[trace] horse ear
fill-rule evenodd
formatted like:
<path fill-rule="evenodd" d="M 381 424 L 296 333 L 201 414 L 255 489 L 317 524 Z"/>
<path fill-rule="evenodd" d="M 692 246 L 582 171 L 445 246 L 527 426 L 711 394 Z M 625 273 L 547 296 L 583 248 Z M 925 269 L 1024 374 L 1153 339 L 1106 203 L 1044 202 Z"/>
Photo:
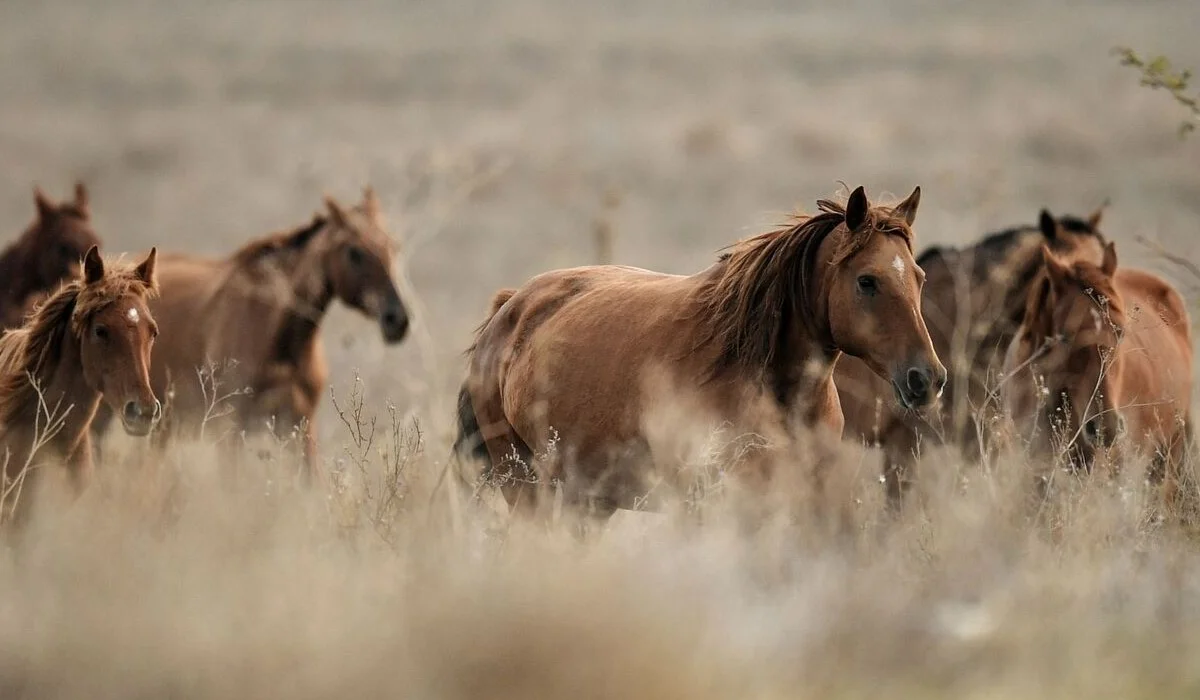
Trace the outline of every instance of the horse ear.
<path fill-rule="evenodd" d="M 1056 281 L 1065 277 L 1069 271 L 1067 266 L 1055 255 L 1045 243 L 1042 243 L 1041 249 L 1044 265 L 1052 281 Z"/>
<path fill-rule="evenodd" d="M 1105 245 L 1101 269 L 1105 275 L 1111 277 L 1116 272 L 1118 263 L 1117 258 L 1117 254 L 1115 248 L 1115 243 L 1110 241 Z"/>
<path fill-rule="evenodd" d="M 377 223 L 381 219 L 382 210 L 380 202 L 372 186 L 368 185 L 364 190 L 363 199 L 362 203 L 364 211 L 371 220 Z"/>
<path fill-rule="evenodd" d="M 1093 231 L 1097 230 L 1102 219 L 1104 211 L 1110 203 L 1110 199 L 1105 199 L 1103 203 L 1086 219 L 1087 224 Z"/>
<path fill-rule="evenodd" d="M 144 261 L 138 265 L 135 271 L 138 276 L 149 288 L 153 289 L 157 287 L 156 276 L 156 267 L 157 251 L 156 247 L 152 247 Z"/>
<path fill-rule="evenodd" d="M 325 195 L 323 200 L 331 221 L 339 227 L 348 228 L 348 218 L 345 212 L 337 202 L 330 195 Z"/>
<path fill-rule="evenodd" d="M 1054 241 L 1057 237 L 1058 227 L 1057 223 L 1047 209 L 1043 208 L 1040 212 L 1039 217 L 1039 227 L 1044 237 L 1049 241 Z"/>
<path fill-rule="evenodd" d="M 867 219 L 869 206 L 863 186 L 860 186 L 853 191 L 848 200 L 845 210 L 845 222 L 848 230 L 852 232 L 856 231 L 864 224 Z"/>
<path fill-rule="evenodd" d="M 914 222 L 921 195 L 921 189 L 918 185 L 909 196 L 909 197 L 893 208 L 893 216 L 899 216 L 903 218 L 908 226 L 912 226 Z"/>
<path fill-rule="evenodd" d="M 88 191 L 88 185 L 84 185 L 82 180 L 76 182 L 76 209 L 85 216 L 90 213 Z"/>
<path fill-rule="evenodd" d="M 49 200 L 40 186 L 35 185 L 34 190 L 34 198 L 38 213 L 40 219 L 45 219 L 55 212 L 55 205 Z"/>
<path fill-rule="evenodd" d="M 97 246 L 93 245 L 88 250 L 84 257 L 84 274 L 85 283 L 92 284 L 97 282 L 104 278 L 105 272 L 104 264 Z"/>
<path fill-rule="evenodd" d="M 1053 285 L 1050 279 L 1042 277 L 1038 280 L 1034 293 L 1028 298 L 1025 313 L 1025 324 L 1033 333 L 1038 340 L 1053 334 L 1052 322 L 1053 296 Z"/>

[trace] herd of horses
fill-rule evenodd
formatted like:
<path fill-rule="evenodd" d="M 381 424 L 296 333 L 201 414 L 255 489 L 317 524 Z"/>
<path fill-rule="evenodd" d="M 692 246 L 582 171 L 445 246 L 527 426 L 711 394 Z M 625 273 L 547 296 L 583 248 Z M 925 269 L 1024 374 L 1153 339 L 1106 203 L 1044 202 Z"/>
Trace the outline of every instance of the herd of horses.
<path fill-rule="evenodd" d="M 691 423 L 759 437 L 758 449 L 738 452 L 735 476 L 765 489 L 798 460 L 807 441 L 852 439 L 882 447 L 888 503 L 901 505 L 924 446 L 953 445 L 972 461 L 1021 441 L 1031 457 L 1084 471 L 1143 459 L 1166 499 L 1175 497 L 1191 444 L 1192 349 L 1188 314 L 1179 292 L 1150 272 L 1118 266 L 1115 245 L 1100 232 L 1102 209 L 1084 219 L 1041 212 L 1038 223 L 988 235 L 972 246 L 913 251 L 920 188 L 895 205 L 871 204 L 861 186 L 843 203 L 821 199 L 814 215 L 797 215 L 786 226 L 732 244 L 710 267 L 687 277 L 610 264 L 550 271 L 496 294 L 467 354 L 451 468 L 463 482 L 494 484 L 514 511 L 536 508 L 552 485 L 566 503 L 603 518 L 620 508 L 640 508 L 657 482 L 683 479 L 663 416 L 681 408 Z M 1 503 L 12 518 L 40 471 L 63 466 L 77 490 L 83 488 L 115 416 L 125 432 L 161 448 L 182 437 L 209 437 L 233 446 L 239 436 L 270 433 L 300 447 L 306 482 L 321 480 L 313 424 L 328 375 L 319 329 L 334 299 L 376 321 L 387 344 L 404 340 L 410 320 L 391 271 L 396 250 L 372 188 L 351 208 L 327 196 L 317 215 L 292 229 L 251 241 L 221 259 L 151 250 L 132 265 L 102 258 L 85 185 L 77 183 L 73 200 L 54 203 L 35 187 L 36 220 L 0 255 L 0 438 L 5 460 Z"/>

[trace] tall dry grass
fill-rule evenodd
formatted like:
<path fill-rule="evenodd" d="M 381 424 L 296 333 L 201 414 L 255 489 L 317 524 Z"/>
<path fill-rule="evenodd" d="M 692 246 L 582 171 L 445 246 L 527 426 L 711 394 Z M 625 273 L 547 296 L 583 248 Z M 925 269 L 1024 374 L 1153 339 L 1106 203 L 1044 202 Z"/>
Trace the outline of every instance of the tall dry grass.
<path fill-rule="evenodd" d="M 485 490 L 475 499 L 450 492 L 443 477 L 449 446 L 406 415 L 365 415 L 361 392 L 337 401 L 345 421 L 343 444 L 325 448 L 333 471 L 328 489 L 302 491 L 285 445 L 249 445 L 237 475 L 221 468 L 218 450 L 204 442 L 179 446 L 155 460 L 134 442 L 104 464 L 92 486 L 75 502 L 61 497 L 51 472 L 36 493 L 36 515 L 26 530 L 8 536 L 0 563 L 0 696 L 7 698 L 217 698 L 312 697 L 511 698 L 1192 697 L 1200 688 L 1200 562 L 1186 533 L 1147 517 L 1149 492 L 1132 472 L 1114 480 L 1061 478 L 1046 501 L 1031 500 L 1032 467 L 1019 459 L 967 466 L 943 450 L 926 459 L 915 505 L 896 519 L 885 514 L 873 458 L 847 448 L 833 467 L 846 476 L 850 520 L 834 526 L 810 509 L 747 529 L 730 489 L 704 488 L 658 514 L 620 513 L 609 526 L 581 537 L 567 513 L 540 524 L 512 521 Z"/>

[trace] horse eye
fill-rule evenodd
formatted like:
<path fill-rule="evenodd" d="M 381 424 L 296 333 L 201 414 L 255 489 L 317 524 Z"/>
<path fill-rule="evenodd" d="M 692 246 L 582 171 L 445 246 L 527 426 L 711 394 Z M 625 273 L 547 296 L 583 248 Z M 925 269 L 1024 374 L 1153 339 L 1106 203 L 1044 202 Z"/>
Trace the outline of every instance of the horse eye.
<path fill-rule="evenodd" d="M 858 290 L 862 293 L 869 296 L 874 296 L 878 291 L 878 279 L 871 275 L 864 275 L 857 278 L 857 282 Z"/>
<path fill-rule="evenodd" d="M 96 339 L 103 341 L 107 341 L 109 338 L 109 333 L 108 329 L 104 326 L 98 326 L 93 327 L 93 333 Z"/>
<path fill-rule="evenodd" d="M 356 246 L 347 247 L 346 254 L 349 263 L 356 266 L 363 263 L 365 255 L 362 249 Z"/>

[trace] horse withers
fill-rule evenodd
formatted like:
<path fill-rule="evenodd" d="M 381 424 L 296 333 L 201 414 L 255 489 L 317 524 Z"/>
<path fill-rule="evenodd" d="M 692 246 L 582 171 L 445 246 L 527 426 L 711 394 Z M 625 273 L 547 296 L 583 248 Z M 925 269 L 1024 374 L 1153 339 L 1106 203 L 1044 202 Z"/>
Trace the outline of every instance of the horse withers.
<path fill-rule="evenodd" d="M 736 243 L 712 267 L 687 277 L 622 266 L 597 266 L 557 270 L 539 275 L 518 289 L 499 292 L 469 354 L 468 374 L 460 393 L 458 455 L 483 461 L 484 473 L 499 483 L 510 506 L 533 505 L 536 491 L 528 482 L 561 482 L 567 501 L 605 518 L 617 508 L 632 508 L 647 491 L 652 465 L 667 461 L 671 448 L 656 436 L 655 422 L 676 399 L 689 401 L 688 418 L 699 423 L 733 426 L 734 433 L 764 435 L 779 450 L 786 450 L 800 428 L 840 437 L 843 421 L 832 371 L 842 353 L 857 356 L 889 384 L 898 401 L 914 409 L 930 405 L 944 386 L 946 373 L 932 345 L 919 309 L 923 273 L 912 258 L 913 224 L 920 198 L 920 188 L 894 207 L 871 206 L 860 186 L 844 205 L 821 199 L 815 216 L 798 216 L 792 225 Z M 527 467 L 550 446 L 560 456 L 531 474 Z"/>
<path fill-rule="evenodd" d="M 1005 405 L 1034 454 L 1064 463 L 1076 469 L 1090 471 L 1104 456 L 1119 465 L 1131 450 L 1153 459 L 1152 477 L 1165 477 L 1164 496 L 1173 501 L 1191 432 L 1192 345 L 1188 315 L 1183 297 L 1164 280 L 1146 271 L 1118 267 L 1115 246 L 1109 242 L 1099 265 L 1083 260 L 1065 260 L 1043 247 L 1043 266 L 1028 295 L 1024 320 L 1006 352 L 1005 371 L 1010 375 L 1002 386 Z"/>

